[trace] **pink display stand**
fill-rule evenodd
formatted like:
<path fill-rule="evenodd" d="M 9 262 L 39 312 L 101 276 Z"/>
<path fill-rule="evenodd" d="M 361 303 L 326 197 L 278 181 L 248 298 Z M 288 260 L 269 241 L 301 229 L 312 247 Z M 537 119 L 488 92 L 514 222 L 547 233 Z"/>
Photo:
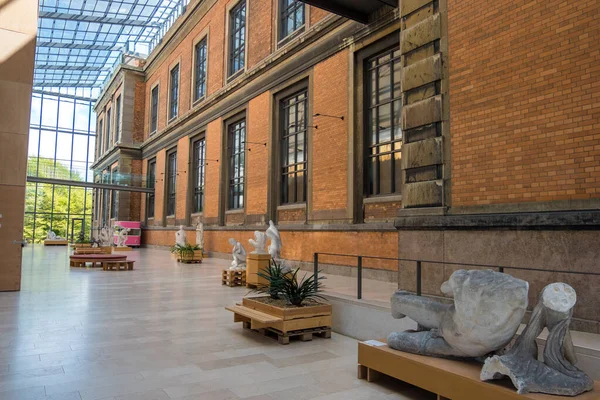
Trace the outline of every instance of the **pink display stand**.
<path fill-rule="evenodd" d="M 125 228 L 129 228 L 128 237 L 125 244 L 130 247 L 140 247 L 141 243 L 141 221 L 115 221 L 113 226 L 114 228 L 114 232 L 113 243 L 116 245 L 118 242 L 118 235 L 121 229 Z"/>

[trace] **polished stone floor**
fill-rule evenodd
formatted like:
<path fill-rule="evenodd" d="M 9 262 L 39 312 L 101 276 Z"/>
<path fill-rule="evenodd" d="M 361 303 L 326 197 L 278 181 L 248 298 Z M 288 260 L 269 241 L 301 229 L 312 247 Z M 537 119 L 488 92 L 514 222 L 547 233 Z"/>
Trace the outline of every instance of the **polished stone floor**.
<path fill-rule="evenodd" d="M 142 400 L 182 399 L 221 400 L 229 399 L 282 400 L 422 399 L 433 398 L 417 389 L 392 380 L 370 383 L 356 379 L 356 340 L 335 334 L 329 339 L 317 338 L 311 342 L 292 342 L 288 347 L 243 329 L 223 307 L 240 300 L 248 291 L 244 288 L 229 288 L 220 284 L 220 273 L 227 260 L 207 259 L 203 264 L 181 265 L 174 262 L 166 250 L 146 249 L 127 253 L 136 263 L 136 271 L 106 272 L 96 269 L 71 269 L 68 265 L 68 248 L 30 246 L 24 249 L 22 292 L 0 293 L 0 400 L 38 399 L 87 400 L 97 399 Z"/>

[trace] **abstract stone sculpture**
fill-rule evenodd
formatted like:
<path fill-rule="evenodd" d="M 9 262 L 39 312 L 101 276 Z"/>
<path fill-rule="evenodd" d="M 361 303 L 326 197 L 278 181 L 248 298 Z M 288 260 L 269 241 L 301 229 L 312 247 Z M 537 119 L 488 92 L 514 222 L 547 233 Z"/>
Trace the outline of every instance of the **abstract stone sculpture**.
<path fill-rule="evenodd" d="M 488 270 L 477 271 L 456 270 L 440 288 L 444 294 L 453 296 L 455 304 L 446 304 L 427 298 L 410 294 L 404 291 L 397 291 L 391 298 L 392 316 L 398 320 L 407 316 L 416 321 L 419 327 L 418 331 L 396 332 L 389 334 L 388 345 L 392 348 L 407 352 L 431 356 L 468 358 L 484 356 L 491 352 L 501 349 L 510 342 L 517 330 L 526 310 L 528 302 L 528 283 L 509 275 Z"/>
<path fill-rule="evenodd" d="M 125 242 L 126 243 L 130 229 L 128 228 L 125 228 L 121 229 L 118 235 L 117 242 L 117 246 L 120 247 L 124 247 L 126 246 Z"/>
<path fill-rule="evenodd" d="M 176 232 L 176 242 L 175 240 L 176 245 L 183 246 L 181 247 L 186 246 L 187 243 L 186 236 L 183 225 L 180 225 L 180 229 Z"/>
<path fill-rule="evenodd" d="M 100 245 L 104 247 L 113 245 L 112 244 L 112 239 L 113 235 L 112 232 L 113 232 L 112 228 L 108 228 L 105 224 L 101 229 L 100 231 L 99 238 Z"/>
<path fill-rule="evenodd" d="M 245 270 L 246 266 L 246 252 L 242 244 L 236 240 L 230 237 L 229 242 L 233 247 L 232 252 L 233 260 L 231 264 L 230 270 Z"/>
<path fill-rule="evenodd" d="M 249 243 L 256 249 L 250 253 L 255 254 L 266 254 L 265 248 L 266 246 L 266 234 L 259 231 L 254 231 L 255 239 L 249 239 Z"/>
<path fill-rule="evenodd" d="M 275 260 L 279 260 L 281 255 L 280 255 L 282 244 L 281 238 L 278 230 L 271 219 L 269 222 L 269 227 L 266 231 L 266 235 L 270 240 L 270 244 L 268 248 L 268 252 L 271 256 L 271 258 Z"/>
<path fill-rule="evenodd" d="M 525 329 L 516 341 L 513 347 L 504 355 L 495 355 L 486 359 L 480 375 L 481 380 L 499 379 L 505 376 L 509 377 L 520 394 L 532 392 L 546 393 L 555 395 L 574 396 L 593 389 L 593 381 L 583 372 L 574 366 L 577 360 L 571 339 L 569 329 L 573 308 L 576 302 L 576 293 L 572 287 L 564 283 L 553 283 L 543 289 L 539 300 Z M 543 362 L 538 360 L 538 347 L 536 341 L 537 336 L 541 333 L 544 327 L 548 328 L 549 333 L 544 350 Z"/>
<path fill-rule="evenodd" d="M 198 222 L 196 226 L 196 243 L 198 247 L 202 250 L 204 249 L 204 225 L 202 222 Z"/>

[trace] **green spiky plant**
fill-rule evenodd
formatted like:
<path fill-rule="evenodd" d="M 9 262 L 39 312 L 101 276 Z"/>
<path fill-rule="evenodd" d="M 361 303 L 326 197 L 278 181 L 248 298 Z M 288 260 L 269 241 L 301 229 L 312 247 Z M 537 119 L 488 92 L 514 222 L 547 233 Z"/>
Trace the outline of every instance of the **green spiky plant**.
<path fill-rule="evenodd" d="M 321 280 L 326 278 L 320 275 L 317 279 L 314 274 L 313 274 L 307 278 L 306 273 L 300 282 L 298 281 L 297 276 L 299 269 L 284 275 L 284 279 L 283 286 L 280 295 L 280 297 L 286 300 L 290 304 L 296 306 L 302 306 L 305 300 L 310 299 L 318 299 L 325 300 L 325 298 L 319 294 L 323 285 Z"/>
<path fill-rule="evenodd" d="M 187 244 L 183 246 L 176 244 L 175 246 L 171 247 L 171 253 L 173 253 L 177 254 L 179 259 L 188 258 L 193 258 L 195 249 L 196 250 L 200 250 L 200 246 L 196 245 Z"/>
<path fill-rule="evenodd" d="M 261 284 L 257 285 L 256 292 L 267 294 L 273 299 L 279 299 L 281 298 L 280 294 L 283 289 L 285 272 L 285 268 L 282 264 L 278 264 L 273 258 L 268 267 L 257 272 L 258 276 L 266 280 L 268 284 Z"/>

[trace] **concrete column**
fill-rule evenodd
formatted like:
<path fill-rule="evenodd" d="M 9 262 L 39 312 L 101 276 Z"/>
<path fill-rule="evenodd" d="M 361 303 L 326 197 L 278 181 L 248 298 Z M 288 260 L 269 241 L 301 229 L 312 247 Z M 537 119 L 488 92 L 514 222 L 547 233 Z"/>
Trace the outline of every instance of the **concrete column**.
<path fill-rule="evenodd" d="M 24 211 L 29 127 L 35 49 L 36 39 L 38 2 L 33 0 L 0 0 L 0 65 L 0 237 L 0 253 L 2 257 L 0 264 L 0 291 L 20 290 L 21 274 L 21 247 L 20 243 L 23 239 Z"/>

